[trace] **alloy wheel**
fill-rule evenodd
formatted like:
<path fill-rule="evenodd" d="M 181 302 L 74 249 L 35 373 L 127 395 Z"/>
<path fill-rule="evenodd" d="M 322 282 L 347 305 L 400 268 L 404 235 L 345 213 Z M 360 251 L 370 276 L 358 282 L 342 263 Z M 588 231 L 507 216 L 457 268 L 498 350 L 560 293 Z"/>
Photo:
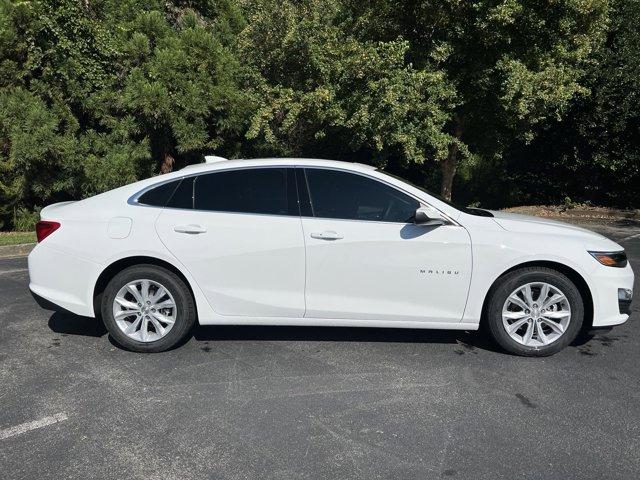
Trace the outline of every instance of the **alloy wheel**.
<path fill-rule="evenodd" d="M 156 341 L 166 336 L 173 327 L 177 319 L 177 307 L 173 296 L 168 289 L 156 281 L 145 279 L 129 281 L 119 290 L 114 299 L 112 309 L 115 322 L 123 333 L 134 340 L 146 343 Z"/>
<path fill-rule="evenodd" d="M 502 309 L 502 320 L 504 328 L 510 337 L 520 344 L 530 347 L 543 347 L 556 341 L 566 332 L 571 320 L 571 309 L 568 299 L 560 289 L 548 283 L 542 282 L 531 282 L 516 288 L 507 298 Z"/>

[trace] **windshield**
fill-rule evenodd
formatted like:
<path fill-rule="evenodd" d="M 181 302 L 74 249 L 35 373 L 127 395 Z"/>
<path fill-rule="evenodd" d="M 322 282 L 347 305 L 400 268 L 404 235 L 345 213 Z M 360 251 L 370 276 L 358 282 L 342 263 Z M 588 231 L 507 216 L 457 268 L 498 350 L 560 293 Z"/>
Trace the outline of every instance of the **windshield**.
<path fill-rule="evenodd" d="M 432 192 L 428 190 L 423 187 L 419 186 L 404 178 L 394 174 L 384 171 L 380 170 L 380 172 L 406 183 L 431 196 L 436 198 L 446 204 L 458 210 L 468 214 L 479 216 L 490 217 L 494 216 L 490 211 L 478 208 L 469 207 L 460 205 L 453 202 L 444 198 L 439 195 Z"/>

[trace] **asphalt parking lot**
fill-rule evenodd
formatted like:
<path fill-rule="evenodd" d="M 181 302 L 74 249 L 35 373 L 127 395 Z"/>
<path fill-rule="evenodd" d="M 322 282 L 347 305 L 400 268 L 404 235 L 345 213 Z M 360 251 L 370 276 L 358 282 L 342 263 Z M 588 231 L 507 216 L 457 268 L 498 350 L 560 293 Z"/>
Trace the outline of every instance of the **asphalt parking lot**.
<path fill-rule="evenodd" d="M 186 346 L 161 354 L 137 354 L 118 349 L 94 320 L 42 311 L 29 296 L 26 258 L 0 260 L 0 479 L 186 479 L 197 478 L 220 479 L 426 479 L 431 478 L 504 479 L 636 479 L 640 477 L 640 337 L 635 329 L 640 319 L 640 303 L 636 299 L 630 321 L 608 333 L 581 340 L 553 357 L 541 359 L 519 358 L 498 351 L 479 333 L 337 328 L 198 327 Z M 618 226 L 604 231 L 626 247 L 636 274 L 636 293 L 640 268 L 640 237 L 637 231 Z"/>

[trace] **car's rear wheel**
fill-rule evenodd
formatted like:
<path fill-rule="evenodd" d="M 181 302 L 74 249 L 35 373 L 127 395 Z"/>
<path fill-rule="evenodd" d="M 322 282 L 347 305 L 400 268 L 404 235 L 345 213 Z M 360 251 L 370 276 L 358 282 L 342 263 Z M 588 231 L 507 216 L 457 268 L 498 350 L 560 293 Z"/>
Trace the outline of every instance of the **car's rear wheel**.
<path fill-rule="evenodd" d="M 500 346 L 512 353 L 525 356 L 546 356 L 554 354 L 572 342 L 581 330 L 584 314 L 584 304 L 578 288 L 567 276 L 555 270 L 543 267 L 528 267 L 513 271 L 501 277 L 491 291 L 485 320 L 489 333 Z"/>
<path fill-rule="evenodd" d="M 127 268 L 116 275 L 108 284 L 102 297 L 101 308 L 102 317 L 106 327 L 116 343 L 129 350 L 141 352 L 158 352 L 167 350 L 179 343 L 188 335 L 195 321 L 196 313 L 192 295 L 182 279 L 167 269 L 153 265 L 138 265 Z"/>

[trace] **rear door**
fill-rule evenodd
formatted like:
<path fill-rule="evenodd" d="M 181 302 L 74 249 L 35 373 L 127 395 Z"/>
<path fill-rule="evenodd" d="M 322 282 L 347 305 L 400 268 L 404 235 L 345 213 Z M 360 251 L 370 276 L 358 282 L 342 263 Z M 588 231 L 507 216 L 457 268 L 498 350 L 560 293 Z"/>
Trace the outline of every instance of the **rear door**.
<path fill-rule="evenodd" d="M 222 315 L 237 316 L 302 317 L 304 313 L 305 249 L 297 201 L 294 169 L 290 167 L 260 167 L 211 172 L 183 179 L 157 220 L 156 227 L 162 242 L 188 269 L 204 292 L 214 311 Z"/>

